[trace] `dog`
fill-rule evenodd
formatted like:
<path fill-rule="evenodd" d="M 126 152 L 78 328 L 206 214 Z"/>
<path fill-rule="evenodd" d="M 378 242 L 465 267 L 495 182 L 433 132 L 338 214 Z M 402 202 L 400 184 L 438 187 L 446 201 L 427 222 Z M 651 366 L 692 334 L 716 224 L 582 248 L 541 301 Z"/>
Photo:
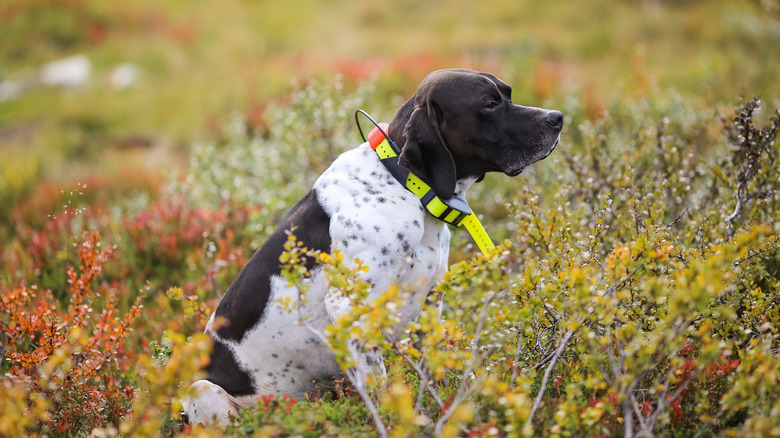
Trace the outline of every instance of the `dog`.
<path fill-rule="evenodd" d="M 190 423 L 227 422 L 241 407 L 253 407 L 260 395 L 285 394 L 300 400 L 315 389 L 314 382 L 330 382 L 342 373 L 332 352 L 298 321 L 298 315 L 284 310 L 278 303 L 286 297 L 297 303 L 299 293 L 282 278 L 279 258 L 290 229 L 308 249 L 324 252 L 341 251 L 345 260 L 360 259 L 369 270 L 361 275 L 372 288 L 368 298 L 377 297 L 394 283 L 410 293 L 399 311 L 400 325 L 416 319 L 429 292 L 447 271 L 450 233 L 445 223 L 425 211 L 420 199 L 393 177 L 367 142 L 339 156 L 317 180 L 309 193 L 293 207 L 272 235 L 248 261 L 224 295 L 206 327 L 214 342 L 205 378 L 191 385 L 191 395 L 184 403 L 184 412 Z M 562 112 L 518 105 L 511 101 L 511 87 L 492 74 L 463 69 L 449 69 L 432 72 L 421 82 L 415 94 L 399 110 L 386 133 L 401 148 L 396 163 L 427 183 L 438 197 L 445 200 L 461 194 L 491 171 L 514 176 L 551 154 L 559 142 L 564 120 Z M 311 271 L 311 285 L 301 309 L 313 327 L 321 330 L 350 311 L 350 301 L 330 288 L 315 260 L 307 260 L 306 265 Z M 385 371 L 381 356 L 368 351 L 361 359 L 370 371 L 381 376 Z"/>

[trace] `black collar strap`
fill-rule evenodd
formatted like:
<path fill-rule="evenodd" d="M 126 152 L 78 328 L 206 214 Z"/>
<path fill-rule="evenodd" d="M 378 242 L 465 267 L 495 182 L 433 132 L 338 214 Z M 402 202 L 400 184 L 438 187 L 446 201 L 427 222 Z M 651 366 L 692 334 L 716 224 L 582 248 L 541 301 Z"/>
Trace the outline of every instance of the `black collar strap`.
<path fill-rule="evenodd" d="M 464 226 L 471 235 L 483 253 L 495 246 L 477 217 L 471 210 L 463 194 L 459 194 L 447 199 L 442 199 L 435 195 L 431 187 L 415 175 L 400 166 L 397 158 L 400 152 L 394 142 L 385 136 L 390 125 L 381 123 L 368 134 L 368 141 L 371 147 L 377 154 L 384 165 L 397 181 L 418 197 L 427 211 L 435 217 L 449 224 L 456 226 Z"/>

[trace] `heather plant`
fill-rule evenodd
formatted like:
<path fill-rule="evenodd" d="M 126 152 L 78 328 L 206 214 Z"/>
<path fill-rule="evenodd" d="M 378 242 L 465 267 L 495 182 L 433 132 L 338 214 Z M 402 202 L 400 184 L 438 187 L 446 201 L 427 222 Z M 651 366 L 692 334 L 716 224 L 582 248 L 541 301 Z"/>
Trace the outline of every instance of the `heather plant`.
<path fill-rule="evenodd" d="M 94 286 L 103 265 L 111 255 L 112 247 L 102 247 L 98 232 L 92 232 L 78 246 L 79 268 L 68 268 L 67 277 L 69 302 L 66 308 L 59 308 L 48 290 L 39 290 L 36 284 L 3 291 L 0 303 L 1 316 L 2 368 L 6 375 L 4 401 L 18 409 L 11 412 L 4 426 L 4 434 L 21 435 L 32 432 L 61 437 L 88 433 L 94 428 L 117 424 L 129 410 L 135 392 L 125 373 L 134 354 L 125 351 L 125 340 L 142 308 L 140 298 L 123 315 L 117 307 L 117 290 L 109 285 Z M 21 421 L 13 416 L 31 414 L 33 421 Z M 20 400 L 25 400 L 26 408 L 20 407 Z"/>

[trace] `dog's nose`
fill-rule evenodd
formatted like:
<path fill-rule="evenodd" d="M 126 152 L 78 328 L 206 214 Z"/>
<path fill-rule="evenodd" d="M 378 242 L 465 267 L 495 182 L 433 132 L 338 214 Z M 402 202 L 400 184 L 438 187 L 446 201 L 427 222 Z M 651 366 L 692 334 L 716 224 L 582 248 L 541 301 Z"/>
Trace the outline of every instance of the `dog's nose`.
<path fill-rule="evenodd" d="M 547 123 L 554 128 L 562 129 L 563 125 L 563 116 L 562 112 L 558 111 L 551 111 L 547 114 L 546 119 Z"/>

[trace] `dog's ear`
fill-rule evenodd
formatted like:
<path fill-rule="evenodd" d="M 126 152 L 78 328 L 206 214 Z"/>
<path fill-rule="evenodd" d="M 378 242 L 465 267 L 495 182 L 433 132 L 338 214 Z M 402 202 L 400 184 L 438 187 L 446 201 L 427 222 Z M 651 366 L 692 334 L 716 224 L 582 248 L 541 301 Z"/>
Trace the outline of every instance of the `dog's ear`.
<path fill-rule="evenodd" d="M 401 138 L 401 153 L 399 157 L 399 164 L 420 178 L 431 186 L 438 197 L 445 199 L 450 198 L 454 193 L 456 185 L 456 170 L 453 158 L 442 136 L 434 103 L 426 98 L 412 98 L 401 109 L 391 125 L 389 136 L 397 138 Z"/>

